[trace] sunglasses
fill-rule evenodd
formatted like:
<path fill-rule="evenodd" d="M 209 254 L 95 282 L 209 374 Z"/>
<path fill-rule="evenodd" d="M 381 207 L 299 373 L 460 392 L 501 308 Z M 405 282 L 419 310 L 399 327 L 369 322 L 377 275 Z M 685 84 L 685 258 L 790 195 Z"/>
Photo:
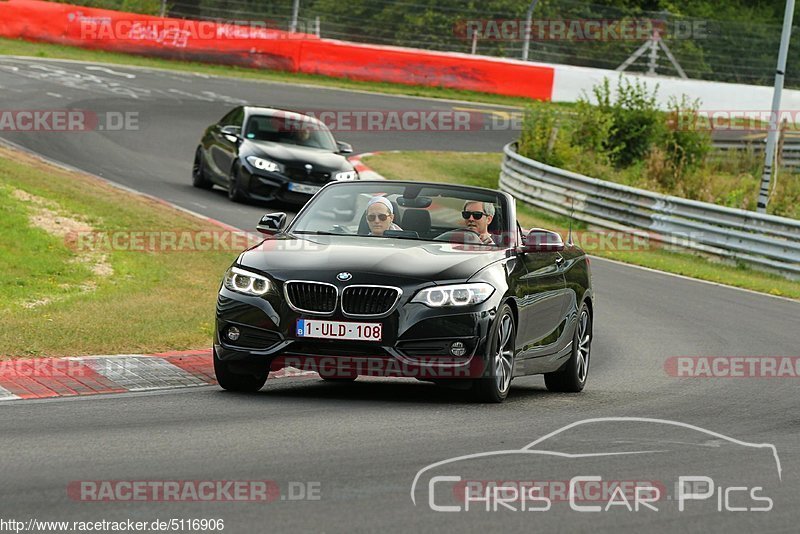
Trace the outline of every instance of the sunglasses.
<path fill-rule="evenodd" d="M 481 211 L 462 211 L 461 215 L 464 220 L 468 220 L 471 216 L 472 217 L 476 220 L 480 220 L 484 215 L 489 215 Z"/>
<path fill-rule="evenodd" d="M 381 213 L 382 214 L 371 214 L 367 215 L 367 219 L 369 222 L 373 222 L 377 219 L 378 219 L 382 222 L 384 222 L 389 218 L 389 214 L 385 214 Z"/>

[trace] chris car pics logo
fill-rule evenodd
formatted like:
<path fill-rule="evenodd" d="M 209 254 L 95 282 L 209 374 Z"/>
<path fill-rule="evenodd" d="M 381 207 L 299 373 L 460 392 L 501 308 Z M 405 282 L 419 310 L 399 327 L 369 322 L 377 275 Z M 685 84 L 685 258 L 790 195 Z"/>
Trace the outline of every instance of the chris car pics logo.
<path fill-rule="evenodd" d="M 538 439 L 519 449 L 495 450 L 448 458 L 425 466 L 415 474 L 410 493 L 412 503 L 438 513 L 487 513 L 538 512 L 589 513 L 667 513 L 678 514 L 704 512 L 767 512 L 773 509 L 775 493 L 783 491 L 781 463 L 775 445 L 767 443 L 750 443 L 690 424 L 669 420 L 635 417 L 608 417 L 582 420 L 565 426 Z M 747 457 L 748 471 L 739 470 L 743 457 Z M 608 443 L 603 443 L 603 435 L 609 436 Z M 592 450 L 582 450 L 589 442 Z"/>

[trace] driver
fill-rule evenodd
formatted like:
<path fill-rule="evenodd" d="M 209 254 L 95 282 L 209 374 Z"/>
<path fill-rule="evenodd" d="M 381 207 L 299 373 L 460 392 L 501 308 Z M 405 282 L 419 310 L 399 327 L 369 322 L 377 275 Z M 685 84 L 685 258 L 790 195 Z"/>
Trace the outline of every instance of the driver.
<path fill-rule="evenodd" d="M 366 218 L 370 231 L 369 235 L 378 236 L 382 236 L 386 230 L 403 230 L 398 225 L 394 224 L 394 216 L 393 205 L 386 197 L 380 196 L 375 196 L 370 199 L 367 205 L 366 212 Z"/>
<path fill-rule="evenodd" d="M 493 237 L 488 231 L 488 227 L 492 220 L 495 214 L 495 208 L 492 203 L 479 201 L 466 201 L 462 211 L 462 216 L 466 228 L 479 234 L 480 239 L 483 244 L 494 245 L 495 243 Z"/>
<path fill-rule="evenodd" d="M 306 128 L 298 128 L 294 133 L 294 137 L 295 143 L 300 145 L 304 145 L 308 143 L 311 137 L 311 133 L 310 129 Z"/>

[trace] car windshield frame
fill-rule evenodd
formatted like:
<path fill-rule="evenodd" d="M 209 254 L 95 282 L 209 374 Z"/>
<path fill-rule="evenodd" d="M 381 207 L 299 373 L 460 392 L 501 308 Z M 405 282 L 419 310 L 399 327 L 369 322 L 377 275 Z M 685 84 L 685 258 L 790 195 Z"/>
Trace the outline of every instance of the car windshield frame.
<path fill-rule="evenodd" d="M 333 135 L 324 123 L 307 116 L 293 113 L 263 113 L 253 112 L 247 116 L 244 126 L 243 137 L 250 141 L 259 142 L 271 142 L 282 145 L 293 146 L 323 150 L 330 152 L 338 152 L 338 146 Z M 275 127 L 270 129 L 258 129 L 258 134 L 254 132 L 252 128 L 254 120 L 261 121 L 261 125 L 269 124 Z M 307 131 L 309 136 L 305 141 L 301 137 L 301 131 Z"/>
<path fill-rule="evenodd" d="M 493 245 L 476 243 L 469 240 L 459 240 L 455 235 L 452 241 L 462 244 L 479 246 L 483 248 L 510 247 L 515 246 L 517 236 L 515 228 L 516 218 L 513 202 L 505 193 L 491 189 L 431 182 L 387 181 L 335 182 L 327 185 L 305 205 L 287 227 L 285 233 L 295 235 L 322 235 L 372 237 L 390 240 L 394 239 L 410 241 L 445 243 L 449 241 L 419 235 L 415 236 L 398 231 L 393 235 L 375 236 L 358 232 L 344 231 L 333 231 L 333 227 L 337 226 L 335 219 L 330 219 L 331 228 L 313 228 L 313 223 L 309 224 L 308 217 L 316 217 L 315 210 L 328 201 L 328 195 L 336 196 L 337 191 L 345 191 L 349 194 L 362 197 L 362 201 L 373 196 L 387 195 L 393 198 L 395 205 L 401 197 L 410 205 L 397 206 L 404 210 L 421 207 L 413 205 L 414 199 L 425 196 L 433 199 L 440 198 L 450 201 L 485 201 L 494 203 L 499 226 L 492 232 L 492 236 L 499 236 L 500 240 Z M 356 207 L 350 226 L 359 219 L 358 213 L 364 214 L 363 208 Z M 459 224 L 454 224 L 451 230 L 443 230 L 443 233 L 462 228 Z M 355 189 L 352 193 L 346 188 Z"/>

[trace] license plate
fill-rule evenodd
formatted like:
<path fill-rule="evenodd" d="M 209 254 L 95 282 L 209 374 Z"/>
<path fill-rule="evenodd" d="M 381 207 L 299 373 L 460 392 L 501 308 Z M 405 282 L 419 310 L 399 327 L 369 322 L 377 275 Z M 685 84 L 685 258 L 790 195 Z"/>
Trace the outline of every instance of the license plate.
<path fill-rule="evenodd" d="M 291 182 L 288 184 L 288 188 L 290 191 L 309 194 L 314 194 L 320 190 L 321 186 L 310 185 L 306 184 L 296 183 Z"/>
<path fill-rule="evenodd" d="M 331 339 L 339 339 L 361 341 L 381 341 L 382 337 L 382 323 L 368 323 L 350 322 L 330 321 L 311 319 L 298 319 L 296 331 L 297 337 Z"/>

